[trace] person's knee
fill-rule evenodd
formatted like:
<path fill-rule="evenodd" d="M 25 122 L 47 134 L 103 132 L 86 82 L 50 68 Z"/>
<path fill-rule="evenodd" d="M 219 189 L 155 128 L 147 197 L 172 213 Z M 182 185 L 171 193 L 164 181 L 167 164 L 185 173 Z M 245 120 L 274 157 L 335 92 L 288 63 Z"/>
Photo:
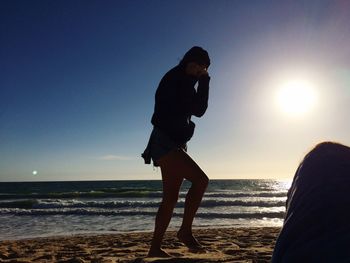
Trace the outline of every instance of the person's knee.
<path fill-rule="evenodd" d="M 203 180 L 203 185 L 206 189 L 209 183 L 209 179 L 207 175 L 204 175 Z"/>
<path fill-rule="evenodd" d="M 198 180 L 197 180 L 193 182 L 192 181 L 193 185 L 205 190 L 207 187 L 209 183 L 209 178 L 205 175 L 207 174 L 203 173 Z"/>
<path fill-rule="evenodd" d="M 162 203 L 166 205 L 168 205 L 175 206 L 178 200 L 178 192 L 177 194 L 173 193 L 168 193 L 170 194 L 164 194 L 163 197 Z"/>

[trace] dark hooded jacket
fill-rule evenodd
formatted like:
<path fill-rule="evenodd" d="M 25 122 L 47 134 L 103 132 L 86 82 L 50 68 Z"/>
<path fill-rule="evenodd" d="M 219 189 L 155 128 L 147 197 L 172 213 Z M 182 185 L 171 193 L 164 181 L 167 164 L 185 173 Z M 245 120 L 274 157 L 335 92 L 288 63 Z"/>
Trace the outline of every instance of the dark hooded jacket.
<path fill-rule="evenodd" d="M 154 126 L 158 128 L 170 137 L 175 142 L 179 144 L 187 143 L 191 136 L 191 123 L 190 119 L 192 115 L 200 118 L 205 112 L 208 105 L 209 81 L 211 77 L 205 75 L 198 79 L 185 73 L 185 67 L 180 64 L 167 72 L 161 80 L 155 95 L 155 104 L 154 113 L 151 121 Z M 198 81 L 198 86 L 196 90 L 195 86 Z"/>

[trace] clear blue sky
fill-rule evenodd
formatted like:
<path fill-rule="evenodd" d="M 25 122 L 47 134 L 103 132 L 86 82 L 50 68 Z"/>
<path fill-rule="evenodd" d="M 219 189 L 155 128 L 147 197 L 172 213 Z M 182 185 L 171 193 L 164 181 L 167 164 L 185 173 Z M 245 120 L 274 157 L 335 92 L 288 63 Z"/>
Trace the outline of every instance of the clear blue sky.
<path fill-rule="evenodd" d="M 197 127 L 195 136 L 189 144 L 189 152 L 211 178 L 291 178 L 301 158 L 314 144 L 323 140 L 334 140 L 350 145 L 348 109 L 350 98 L 350 3 L 346 1 L 266 1 L 160 1 L 27 1 L 0 1 L 0 181 L 138 179 L 160 179 L 160 171 L 144 165 L 140 155 L 146 145 L 151 128 L 150 119 L 153 111 L 155 90 L 163 74 L 177 63 L 190 47 L 198 45 L 208 50 L 212 61 L 210 69 L 211 81 L 209 108 L 203 117 L 195 120 Z M 305 80 L 312 85 L 316 97 L 314 105 L 298 116 L 287 114 L 276 104 L 275 97 L 285 83 Z"/>

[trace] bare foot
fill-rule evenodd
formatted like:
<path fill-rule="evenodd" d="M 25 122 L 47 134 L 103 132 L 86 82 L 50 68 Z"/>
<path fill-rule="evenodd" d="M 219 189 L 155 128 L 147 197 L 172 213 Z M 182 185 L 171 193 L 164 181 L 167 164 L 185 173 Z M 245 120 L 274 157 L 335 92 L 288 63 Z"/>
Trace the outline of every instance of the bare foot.
<path fill-rule="evenodd" d="M 192 234 L 191 232 L 186 232 L 182 230 L 179 230 L 177 234 L 178 239 L 186 245 L 190 250 L 199 251 L 205 251 L 205 250 L 202 246 L 195 238 Z"/>
<path fill-rule="evenodd" d="M 147 257 L 157 257 L 166 258 L 171 257 L 170 255 L 163 250 L 159 248 L 151 248 L 148 253 Z"/>

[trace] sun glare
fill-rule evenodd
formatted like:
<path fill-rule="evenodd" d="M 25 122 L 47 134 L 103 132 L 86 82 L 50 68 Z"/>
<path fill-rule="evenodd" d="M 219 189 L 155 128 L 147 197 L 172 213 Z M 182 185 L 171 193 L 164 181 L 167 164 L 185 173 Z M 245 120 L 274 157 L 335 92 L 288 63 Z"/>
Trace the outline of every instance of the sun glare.
<path fill-rule="evenodd" d="M 276 101 L 280 108 L 283 112 L 289 115 L 295 116 L 299 116 L 305 114 L 311 110 L 314 106 L 316 102 L 316 93 L 313 84 L 307 81 L 303 80 L 290 80 L 292 81 L 287 81 L 282 85 L 280 87 L 277 93 Z"/>

